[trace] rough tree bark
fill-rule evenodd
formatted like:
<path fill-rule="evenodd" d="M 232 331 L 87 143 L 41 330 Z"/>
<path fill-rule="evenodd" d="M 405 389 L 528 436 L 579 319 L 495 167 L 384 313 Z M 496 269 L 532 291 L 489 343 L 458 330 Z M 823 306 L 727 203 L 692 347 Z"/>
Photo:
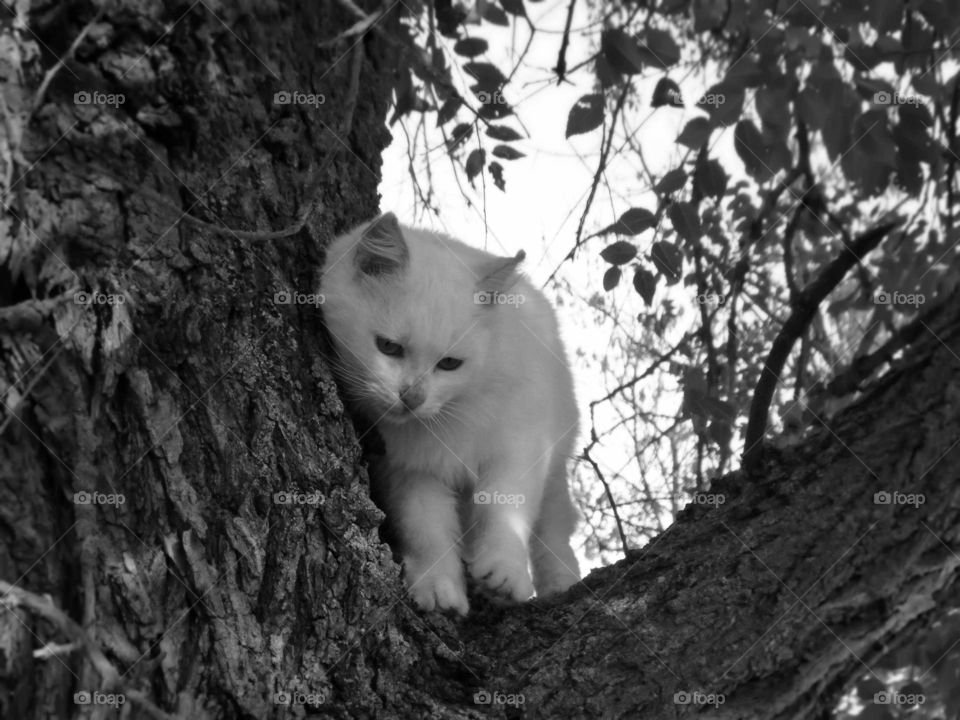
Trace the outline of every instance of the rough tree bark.
<path fill-rule="evenodd" d="M 464 622 L 418 614 L 405 601 L 395 565 L 376 534 L 381 515 L 369 501 L 359 448 L 325 363 L 318 307 L 274 302 L 276 292 L 314 292 L 324 245 L 333 234 L 376 211 L 376 186 L 395 56 L 375 38 L 317 46 L 354 22 L 338 3 L 175 4 L 161 8 L 120 1 L 104 12 L 38 99 L 44 76 L 97 12 L 91 5 L 26 7 L 1 29 L 7 207 L 0 245 L 0 333 L 4 406 L 0 429 L 0 718 L 109 717 L 109 708 L 74 704 L 74 692 L 123 692 L 132 717 L 232 718 L 485 716 L 806 718 L 814 716 L 854 672 L 924 623 L 957 592 L 960 446 L 960 302 L 941 314 L 900 363 L 863 397 L 796 447 L 772 454 L 759 482 L 730 475 L 712 489 L 727 499 L 723 506 L 691 507 L 651 546 L 593 575 L 563 598 L 511 608 L 484 606 Z M 321 202 L 298 232 L 283 238 L 225 232 L 180 217 L 187 212 L 215 226 L 261 232 L 294 226 L 317 197 Z M 925 493 L 923 507 L 873 504 L 875 491 Z M 286 90 L 325 95 L 319 106 L 276 105 L 273 93 Z M 723 693 L 724 705 L 674 704 L 674 692 Z M 77 91 L 125 95 L 121 106 L 75 104 Z M 474 693 L 523 694 L 524 705 L 476 705 Z M 123 494 L 124 504 L 81 504 L 74 493 Z M 278 504 L 275 492 L 315 492 L 313 504 Z M 280 691 L 308 693 L 310 706 L 276 704 Z M 102 293 L 108 302 L 79 305 L 76 292 Z M 44 659 L 34 652 L 49 642 L 69 645 Z"/>

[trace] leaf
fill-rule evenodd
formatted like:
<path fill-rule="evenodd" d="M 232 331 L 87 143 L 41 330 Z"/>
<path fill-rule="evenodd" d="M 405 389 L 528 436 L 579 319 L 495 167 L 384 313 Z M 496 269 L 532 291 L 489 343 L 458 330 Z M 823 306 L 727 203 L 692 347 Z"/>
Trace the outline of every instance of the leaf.
<path fill-rule="evenodd" d="M 500 0 L 500 4 L 507 13 L 511 15 L 525 17 L 526 13 L 522 0 Z"/>
<path fill-rule="evenodd" d="M 459 109 L 463 104 L 463 100 L 458 96 L 453 96 L 445 102 L 438 112 L 437 121 L 437 126 L 439 127 L 453 119 L 456 115 Z"/>
<path fill-rule="evenodd" d="M 573 135 L 586 133 L 598 127 L 602 124 L 604 116 L 604 97 L 600 94 L 587 94 L 578 99 L 569 112 L 565 137 L 569 138 Z"/>
<path fill-rule="evenodd" d="M 656 216 L 651 212 L 643 208 L 631 208 L 622 214 L 617 222 L 607 227 L 595 234 L 596 235 L 607 234 L 612 232 L 623 235 L 634 236 L 656 225 Z"/>
<path fill-rule="evenodd" d="M 734 147 L 749 173 L 759 179 L 765 179 L 771 176 L 772 172 L 768 167 L 766 162 L 769 152 L 763 137 L 751 120 L 742 120 L 737 124 L 734 134 Z"/>
<path fill-rule="evenodd" d="M 765 127 L 788 128 L 791 123 L 791 118 L 789 100 L 786 89 L 762 87 L 755 94 L 755 105 L 758 113 Z"/>
<path fill-rule="evenodd" d="M 482 149 L 475 149 L 470 154 L 467 159 L 465 166 L 468 180 L 472 182 L 473 178 L 482 172 L 485 162 L 485 151 Z"/>
<path fill-rule="evenodd" d="M 622 265 L 632 260 L 637 254 L 637 249 L 633 244 L 625 241 L 617 241 L 612 244 L 601 251 L 600 255 L 605 261 L 615 265 Z"/>
<path fill-rule="evenodd" d="M 682 270 L 683 254 L 675 244 L 664 241 L 658 241 L 653 244 L 650 256 L 656 268 L 665 278 L 668 285 L 673 285 L 680 281 Z"/>
<path fill-rule="evenodd" d="M 702 235 L 702 230 L 698 210 L 691 202 L 675 202 L 669 208 L 668 215 L 679 237 L 693 244 L 697 243 Z"/>
<path fill-rule="evenodd" d="M 670 171 L 663 176 L 658 183 L 653 186 L 654 191 L 662 195 L 669 195 L 683 188 L 687 180 L 687 173 L 682 169 L 678 168 Z"/>
<path fill-rule="evenodd" d="M 726 126 L 734 124 L 740 117 L 744 103 L 745 95 L 743 90 L 730 87 L 723 82 L 712 86 L 701 96 L 696 106 L 708 113 L 712 126 Z"/>
<path fill-rule="evenodd" d="M 509 26 L 509 19 L 506 13 L 498 6 L 492 2 L 486 2 L 482 14 L 482 18 L 493 24 L 503 26 Z"/>
<path fill-rule="evenodd" d="M 607 269 L 603 277 L 603 287 L 605 291 L 609 291 L 613 289 L 618 285 L 622 275 L 622 270 L 618 267 L 614 266 Z"/>
<path fill-rule="evenodd" d="M 502 191 L 505 192 L 505 180 L 503 174 L 503 168 L 501 164 L 493 160 L 488 166 L 488 169 L 493 179 L 495 186 Z"/>
<path fill-rule="evenodd" d="M 484 53 L 488 49 L 488 45 L 487 41 L 481 38 L 463 38 L 455 43 L 453 49 L 455 53 L 465 57 L 472 58 Z"/>
<path fill-rule="evenodd" d="M 514 129 L 508 126 L 502 125 L 489 125 L 485 133 L 488 137 L 505 142 L 509 142 L 524 139 L 522 135 Z"/>
<path fill-rule="evenodd" d="M 473 126 L 469 123 L 461 123 L 454 128 L 447 142 L 448 150 L 451 151 L 471 136 L 473 131 Z"/>
<path fill-rule="evenodd" d="M 481 118 L 488 120 L 499 120 L 514 113 L 509 104 L 502 100 L 498 93 L 494 95 L 487 95 L 491 98 L 489 102 L 483 101 L 476 114 Z"/>
<path fill-rule="evenodd" d="M 659 80 L 654 90 L 651 102 L 653 108 L 664 106 L 683 108 L 684 106 L 680 89 L 676 82 L 668 78 L 664 77 Z"/>
<path fill-rule="evenodd" d="M 611 68 L 617 73 L 631 75 L 642 71 L 644 63 L 644 52 L 635 39 L 622 30 L 615 28 L 604 30 L 601 36 L 601 52 Z"/>
<path fill-rule="evenodd" d="M 637 293 L 641 296 L 648 307 L 652 305 L 657 283 L 657 276 L 642 266 L 638 266 L 635 270 L 633 278 L 633 286 Z"/>
<path fill-rule="evenodd" d="M 606 57 L 602 53 L 597 56 L 595 63 L 595 72 L 600 85 L 601 89 L 606 89 L 618 85 L 621 81 L 621 77 L 619 73 L 613 69 Z"/>
<path fill-rule="evenodd" d="M 702 117 L 697 117 L 688 122 L 681 133 L 675 141 L 693 150 L 699 150 L 708 140 L 712 130 L 708 120 Z"/>
<path fill-rule="evenodd" d="M 492 154 L 496 157 L 507 160 L 513 160 L 525 157 L 525 154 L 518 151 L 512 147 L 504 145 L 498 145 L 493 149 Z"/>
<path fill-rule="evenodd" d="M 679 61 L 681 55 L 679 47 L 671 35 L 667 31 L 656 29 L 648 29 L 642 38 L 645 47 L 649 52 L 650 59 L 647 63 L 652 66 L 666 69 Z"/>
<path fill-rule="evenodd" d="M 702 390 L 687 384 L 684 389 L 684 409 L 691 415 L 705 419 L 709 418 L 727 424 L 733 423 L 736 419 L 736 409 L 730 403 L 711 396 Z"/>
<path fill-rule="evenodd" d="M 480 62 L 470 62 L 463 65 L 463 70 L 476 80 L 480 90 L 497 91 L 506 83 L 507 79 L 499 69 L 494 65 L 490 63 Z"/>
<path fill-rule="evenodd" d="M 728 181 L 728 176 L 718 160 L 705 160 L 701 158 L 697 163 L 694 173 L 694 187 L 701 197 L 713 197 L 720 198 L 725 193 Z"/>

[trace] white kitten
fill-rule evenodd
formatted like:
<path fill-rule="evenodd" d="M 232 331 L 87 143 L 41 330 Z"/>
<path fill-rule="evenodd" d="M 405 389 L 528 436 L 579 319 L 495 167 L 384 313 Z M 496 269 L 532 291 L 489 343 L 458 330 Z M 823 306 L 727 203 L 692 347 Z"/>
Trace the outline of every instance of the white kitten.
<path fill-rule="evenodd" d="M 571 377 L 552 308 L 542 293 L 516 271 L 524 253 L 514 258 L 497 257 L 442 235 L 401 226 L 391 212 L 335 240 L 328 250 L 322 281 L 325 320 L 339 356 L 335 367 L 355 408 L 375 424 L 385 440 L 386 454 L 371 462 L 373 493 L 398 538 L 409 592 L 421 609 L 468 611 L 462 561 L 480 583 L 517 601 L 564 590 L 579 580 L 578 564 L 568 541 L 577 521 L 567 488 L 566 467 L 577 433 L 578 416 Z"/>

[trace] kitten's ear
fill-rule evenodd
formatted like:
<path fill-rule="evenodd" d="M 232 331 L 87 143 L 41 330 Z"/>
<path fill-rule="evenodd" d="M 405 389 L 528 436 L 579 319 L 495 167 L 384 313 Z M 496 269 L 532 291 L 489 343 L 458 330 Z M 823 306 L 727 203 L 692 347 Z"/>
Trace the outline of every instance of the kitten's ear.
<path fill-rule="evenodd" d="M 357 269 L 363 274 L 377 276 L 395 273 L 406 267 L 409 259 L 409 252 L 398 221 L 393 212 L 388 212 L 371 222 L 362 232 L 357 247 L 354 263 Z"/>
<path fill-rule="evenodd" d="M 484 274 L 478 283 L 477 290 L 483 292 L 503 293 L 510 289 L 518 279 L 517 270 L 518 265 L 525 259 L 525 252 L 521 249 L 514 258 L 498 258 L 486 264 L 483 270 Z"/>

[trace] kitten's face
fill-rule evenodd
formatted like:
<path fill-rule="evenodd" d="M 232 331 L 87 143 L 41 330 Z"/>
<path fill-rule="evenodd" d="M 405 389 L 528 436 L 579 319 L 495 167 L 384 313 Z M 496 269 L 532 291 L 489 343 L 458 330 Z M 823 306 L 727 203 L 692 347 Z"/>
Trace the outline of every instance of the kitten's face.
<path fill-rule="evenodd" d="M 393 215 L 385 215 L 355 238 L 351 235 L 332 245 L 330 255 L 342 252 L 345 258 L 337 264 L 332 256 L 323 277 L 324 314 L 339 355 L 338 372 L 354 402 L 375 422 L 403 423 L 416 420 L 428 423 L 463 418 L 462 400 L 484 387 L 484 367 L 491 345 L 489 321 L 490 308 L 476 304 L 474 294 L 482 269 L 470 268 L 439 248 L 415 246 L 411 252 Z"/>
<path fill-rule="evenodd" d="M 378 422 L 404 423 L 413 419 L 430 420 L 446 414 L 456 416 L 458 399 L 464 397 L 476 385 L 483 358 L 486 331 L 479 327 L 474 312 L 462 313 L 449 306 L 425 307 L 398 288 L 388 304 L 381 298 L 365 312 L 355 316 L 353 326 L 340 340 L 342 360 L 349 365 L 348 384 L 359 405 Z M 446 315 L 441 322 L 430 323 L 425 321 L 441 312 Z"/>

